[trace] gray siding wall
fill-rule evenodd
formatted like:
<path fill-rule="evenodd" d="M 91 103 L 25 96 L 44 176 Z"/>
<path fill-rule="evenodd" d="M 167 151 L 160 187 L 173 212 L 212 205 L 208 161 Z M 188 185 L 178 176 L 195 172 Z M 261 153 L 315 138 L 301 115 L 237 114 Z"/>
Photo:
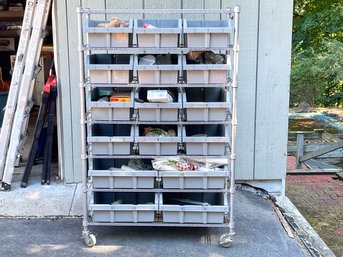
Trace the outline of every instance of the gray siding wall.
<path fill-rule="evenodd" d="M 240 52 L 238 105 L 238 114 L 237 179 L 250 181 L 265 180 L 281 180 L 285 179 L 288 115 L 289 80 L 290 64 L 292 13 L 293 0 L 202 0 L 183 0 L 183 8 L 216 8 L 241 5 Z M 55 1 L 57 22 L 57 34 L 60 92 L 62 151 L 62 166 L 66 182 L 76 182 L 81 180 L 80 145 L 80 126 L 77 49 L 77 18 L 75 10 L 80 1 L 74 0 Z M 116 0 L 103 0 L 93 1 L 83 1 L 84 5 L 95 8 L 143 8 L 143 0 Z M 181 8 L 181 1 L 158 0 L 145 0 L 144 8 Z M 207 15 L 206 18 L 219 18 L 219 15 Z M 187 18 L 203 18 L 202 15 L 194 15 Z"/>

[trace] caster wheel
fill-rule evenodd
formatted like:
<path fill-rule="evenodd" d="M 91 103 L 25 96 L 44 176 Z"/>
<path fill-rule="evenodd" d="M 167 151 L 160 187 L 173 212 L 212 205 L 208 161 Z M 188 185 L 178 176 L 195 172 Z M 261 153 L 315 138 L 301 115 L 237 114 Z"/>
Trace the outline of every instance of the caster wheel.
<path fill-rule="evenodd" d="M 89 247 L 93 247 L 96 243 L 96 239 L 95 235 L 91 234 L 86 235 L 84 236 L 84 240 L 85 244 Z"/>
<path fill-rule="evenodd" d="M 223 234 L 220 238 L 220 243 L 219 241 L 220 246 L 227 248 L 232 246 L 233 242 L 233 235 L 231 234 Z"/>

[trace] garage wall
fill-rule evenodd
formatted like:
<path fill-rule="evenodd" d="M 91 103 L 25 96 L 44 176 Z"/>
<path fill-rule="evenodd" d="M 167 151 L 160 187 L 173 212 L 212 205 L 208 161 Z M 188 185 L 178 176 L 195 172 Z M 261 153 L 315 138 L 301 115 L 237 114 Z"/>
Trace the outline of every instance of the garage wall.
<path fill-rule="evenodd" d="M 262 183 L 272 183 L 280 185 L 285 177 L 286 164 L 288 114 L 289 80 L 291 44 L 292 9 L 293 0 L 183 0 L 183 8 L 219 8 L 237 5 L 241 5 L 240 52 L 238 105 L 238 112 L 237 179 Z M 58 32 L 57 33 L 60 91 L 61 120 L 62 150 L 62 166 L 67 183 L 81 181 L 80 142 L 80 125 L 78 76 L 77 23 L 76 7 L 80 2 L 76 0 L 61 0 L 55 1 Z M 181 0 L 172 1 L 168 0 L 135 0 L 131 1 L 123 0 L 103 0 L 93 1 L 83 1 L 84 6 L 95 8 L 161 8 L 181 8 Z M 208 15 L 204 18 L 213 19 L 219 18 L 219 15 Z M 193 15 L 186 18 L 203 18 L 203 15 Z M 156 15 L 147 15 L 146 17 L 156 17 Z M 162 17 L 167 18 L 172 16 L 165 15 Z"/>

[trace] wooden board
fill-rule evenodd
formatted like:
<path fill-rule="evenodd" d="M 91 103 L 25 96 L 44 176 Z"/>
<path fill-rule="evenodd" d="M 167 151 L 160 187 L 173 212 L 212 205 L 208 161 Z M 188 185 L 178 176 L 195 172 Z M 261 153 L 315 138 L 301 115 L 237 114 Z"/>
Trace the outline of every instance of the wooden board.
<path fill-rule="evenodd" d="M 292 28 L 292 14 L 293 0 L 265 0 L 260 2 L 258 52 L 257 73 L 256 116 L 255 130 L 255 170 L 254 179 L 277 179 L 285 177 L 286 171 L 287 143 L 288 118 L 290 71 L 291 48 Z"/>
<path fill-rule="evenodd" d="M 256 82 L 257 75 L 256 62 L 257 64 L 258 32 L 258 19 L 259 11 L 258 0 L 236 0 L 234 1 L 223 1 L 223 6 L 228 7 L 239 5 L 241 6 L 240 29 L 240 44 L 239 63 L 238 86 L 238 111 L 237 148 L 237 169 L 236 178 L 242 180 L 253 180 L 254 170 L 255 151 L 254 149 L 255 133 L 255 116 L 257 80 Z"/>
<path fill-rule="evenodd" d="M 57 123 L 58 145 L 58 151 L 59 161 L 58 165 L 59 175 L 62 180 L 64 179 L 69 182 L 74 182 L 73 173 L 73 162 L 73 149 L 67 146 L 66 142 L 72 142 L 71 117 L 71 113 L 63 110 L 71 108 L 69 84 L 70 83 L 68 74 L 69 70 L 69 60 L 68 43 L 66 39 L 68 38 L 66 11 L 62 12 L 60 10 L 66 10 L 66 5 L 65 1 L 53 1 L 52 17 L 53 23 L 53 36 L 54 54 L 55 70 L 58 77 L 57 112 Z"/>

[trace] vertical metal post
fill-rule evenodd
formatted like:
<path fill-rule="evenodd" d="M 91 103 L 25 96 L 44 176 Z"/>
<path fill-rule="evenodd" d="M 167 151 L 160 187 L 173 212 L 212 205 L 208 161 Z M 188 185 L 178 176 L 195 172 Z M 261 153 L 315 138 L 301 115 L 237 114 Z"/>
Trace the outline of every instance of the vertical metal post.
<path fill-rule="evenodd" d="M 82 182 L 83 204 L 83 232 L 82 232 L 84 236 L 88 234 L 88 214 L 87 191 L 87 160 L 86 139 L 85 116 L 85 103 L 84 70 L 83 64 L 84 60 L 83 43 L 82 15 L 82 7 L 78 5 L 77 9 L 78 19 L 78 40 L 79 44 L 78 48 L 79 54 L 79 78 L 80 100 L 80 120 L 81 142 L 81 150 L 82 172 Z"/>
<path fill-rule="evenodd" d="M 234 10 L 234 32 L 233 55 L 234 53 L 233 60 L 232 86 L 232 127 L 231 144 L 232 142 L 231 149 L 231 165 L 230 188 L 230 209 L 229 224 L 230 234 L 234 234 L 234 215 L 233 211 L 234 205 L 235 183 L 236 156 L 236 148 L 237 114 L 237 90 L 238 82 L 237 84 L 238 74 L 238 68 L 239 46 L 239 19 L 240 7 L 235 5 Z"/>

